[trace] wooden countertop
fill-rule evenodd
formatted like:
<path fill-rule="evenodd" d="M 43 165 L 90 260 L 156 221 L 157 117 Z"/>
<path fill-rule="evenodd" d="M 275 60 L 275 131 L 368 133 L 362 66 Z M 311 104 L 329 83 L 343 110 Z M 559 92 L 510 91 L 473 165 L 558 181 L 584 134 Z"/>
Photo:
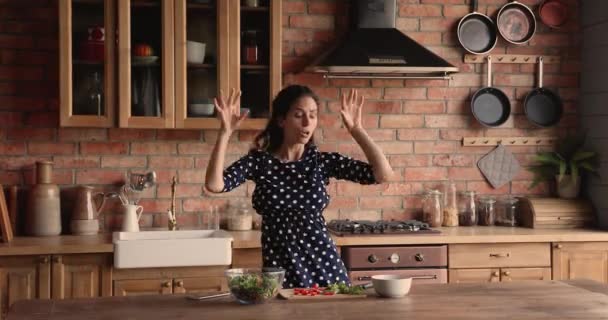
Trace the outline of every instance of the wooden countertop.
<path fill-rule="evenodd" d="M 129 319 L 133 320 L 180 319 L 278 319 L 344 319 L 354 320 L 361 319 L 465 319 L 469 320 L 480 319 L 608 319 L 608 298 L 606 286 L 588 281 L 523 281 L 515 282 L 469 284 L 439 284 L 414 286 L 406 297 L 394 299 L 377 298 L 372 290 L 367 299 L 325 300 L 308 301 L 300 300 L 272 300 L 265 304 L 241 306 L 231 298 L 221 298 L 216 300 L 196 301 L 186 299 L 184 295 L 168 295 L 62 300 L 29 300 L 16 302 L 9 311 L 7 320 L 36 319 L 65 319 Z"/>
<path fill-rule="evenodd" d="M 559 242 L 608 241 L 608 231 L 584 229 L 541 229 L 498 227 L 486 227 L 478 226 L 473 227 L 439 228 L 441 234 L 386 235 L 382 235 L 333 237 L 338 246 L 365 245 L 432 244 L 481 243 L 511 243 L 534 242 Z M 0 243 L 0 256 L 7 255 L 60 254 L 77 253 L 90 253 L 113 252 L 112 238 L 111 234 L 99 234 L 92 236 L 73 236 L 69 235 L 48 237 L 17 237 L 10 243 Z M 261 233 L 258 229 L 250 231 L 233 231 L 233 248 L 237 249 L 256 248 L 261 248 Z"/>

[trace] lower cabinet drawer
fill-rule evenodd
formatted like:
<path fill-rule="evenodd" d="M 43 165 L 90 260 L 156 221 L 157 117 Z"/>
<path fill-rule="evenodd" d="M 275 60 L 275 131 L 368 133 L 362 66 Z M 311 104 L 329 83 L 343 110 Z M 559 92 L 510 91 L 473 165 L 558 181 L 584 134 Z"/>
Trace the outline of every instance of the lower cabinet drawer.
<path fill-rule="evenodd" d="M 448 261 L 450 269 L 455 268 L 483 268 L 506 267 L 551 267 L 551 249 L 549 243 L 502 243 L 500 244 L 459 244 L 449 245 L 449 256 Z"/>

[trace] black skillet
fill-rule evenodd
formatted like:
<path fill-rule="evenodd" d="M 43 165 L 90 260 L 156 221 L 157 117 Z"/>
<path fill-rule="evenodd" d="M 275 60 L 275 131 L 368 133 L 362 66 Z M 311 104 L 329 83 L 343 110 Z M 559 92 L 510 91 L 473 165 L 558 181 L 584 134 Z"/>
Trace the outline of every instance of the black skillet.
<path fill-rule="evenodd" d="M 472 12 L 464 16 L 459 22 L 457 30 L 458 40 L 464 49 L 474 54 L 484 54 L 492 50 L 495 46 L 497 42 L 497 33 L 496 26 L 492 20 L 487 16 L 478 12 L 478 0 L 471 0 Z"/>
<path fill-rule="evenodd" d="M 543 57 L 541 56 L 539 61 L 538 88 L 535 89 L 526 96 L 524 107 L 525 114 L 529 121 L 538 126 L 543 127 L 549 127 L 555 125 L 560 121 L 563 111 L 563 106 L 562 101 L 559 96 L 552 91 L 543 87 Z"/>
<path fill-rule="evenodd" d="M 506 94 L 497 88 L 492 87 L 492 81 L 491 56 L 487 56 L 488 67 L 487 82 L 487 87 L 481 88 L 472 96 L 471 107 L 473 115 L 482 125 L 489 127 L 495 127 L 504 124 L 510 116 L 511 108 L 509 99 Z"/>

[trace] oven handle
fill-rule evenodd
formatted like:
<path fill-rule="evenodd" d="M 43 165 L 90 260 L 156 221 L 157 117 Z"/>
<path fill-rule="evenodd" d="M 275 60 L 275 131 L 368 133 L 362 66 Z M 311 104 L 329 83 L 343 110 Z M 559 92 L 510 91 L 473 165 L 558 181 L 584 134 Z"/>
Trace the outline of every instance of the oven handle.
<path fill-rule="evenodd" d="M 413 276 L 410 278 L 415 279 L 427 279 L 434 280 L 438 279 L 437 275 L 422 275 L 418 276 Z M 357 276 L 357 281 L 368 281 L 372 280 L 372 277 L 370 276 L 359 276 L 358 278 Z"/>

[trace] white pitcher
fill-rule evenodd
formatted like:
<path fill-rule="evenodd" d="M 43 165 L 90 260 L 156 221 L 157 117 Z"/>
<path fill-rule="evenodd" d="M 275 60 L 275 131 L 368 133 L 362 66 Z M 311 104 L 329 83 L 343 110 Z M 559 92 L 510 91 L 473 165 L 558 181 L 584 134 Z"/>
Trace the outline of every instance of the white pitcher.
<path fill-rule="evenodd" d="M 122 228 L 122 231 L 127 232 L 139 232 L 139 221 L 143 212 L 143 207 L 138 205 L 127 204 L 129 205 L 123 205 L 124 212 Z"/>

